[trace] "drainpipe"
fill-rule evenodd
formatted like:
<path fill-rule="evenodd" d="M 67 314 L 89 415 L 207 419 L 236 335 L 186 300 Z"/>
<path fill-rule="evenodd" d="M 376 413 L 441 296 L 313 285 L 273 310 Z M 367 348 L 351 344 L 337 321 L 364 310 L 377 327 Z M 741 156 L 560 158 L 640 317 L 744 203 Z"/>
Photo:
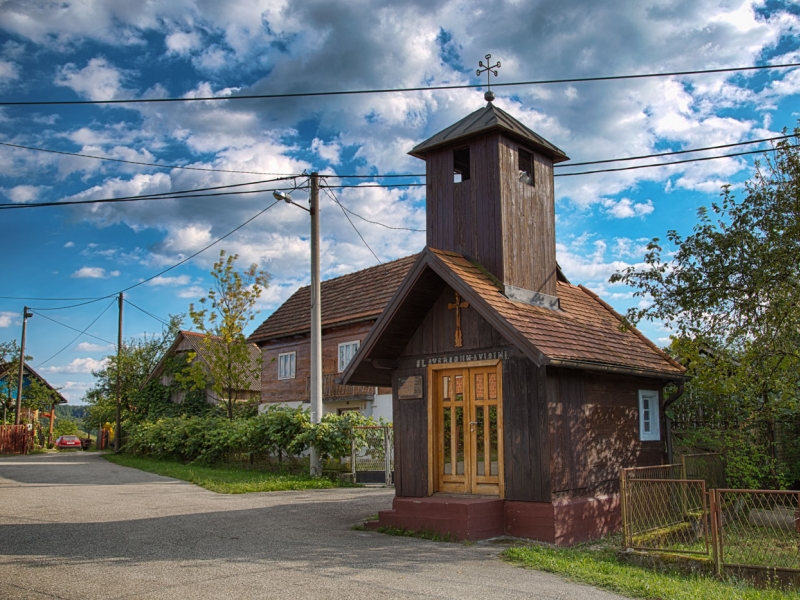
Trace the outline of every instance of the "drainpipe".
<path fill-rule="evenodd" d="M 664 403 L 663 410 L 664 410 L 666 430 L 667 450 L 667 460 L 668 464 L 673 464 L 673 451 L 672 428 L 672 420 L 667 413 L 667 409 L 676 401 L 681 397 L 684 391 L 685 382 L 680 380 L 677 384 L 677 389 Z"/>

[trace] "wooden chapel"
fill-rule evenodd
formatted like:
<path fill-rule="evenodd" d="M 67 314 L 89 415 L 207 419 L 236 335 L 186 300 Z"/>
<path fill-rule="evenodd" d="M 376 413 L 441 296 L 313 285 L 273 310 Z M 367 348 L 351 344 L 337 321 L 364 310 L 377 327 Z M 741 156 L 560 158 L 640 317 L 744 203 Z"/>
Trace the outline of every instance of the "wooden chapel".
<path fill-rule="evenodd" d="M 619 527 L 618 477 L 620 467 L 660 464 L 663 459 L 663 390 L 666 383 L 684 380 L 684 369 L 633 328 L 622 330 L 620 316 L 588 288 L 569 284 L 556 263 L 553 165 L 568 158 L 562 151 L 489 101 L 487 105 L 415 147 L 410 154 L 427 162 L 427 243 L 342 376 L 343 383 L 392 387 L 395 436 L 395 497 L 392 510 L 380 512 L 379 524 L 449 534 L 458 539 L 481 539 L 506 534 L 566 545 L 597 537 Z"/>

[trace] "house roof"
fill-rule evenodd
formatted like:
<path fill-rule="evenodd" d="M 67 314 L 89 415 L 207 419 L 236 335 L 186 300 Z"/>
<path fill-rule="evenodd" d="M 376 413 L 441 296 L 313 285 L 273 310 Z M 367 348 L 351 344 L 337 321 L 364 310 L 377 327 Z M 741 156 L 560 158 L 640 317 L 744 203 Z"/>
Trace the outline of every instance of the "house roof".
<path fill-rule="evenodd" d="M 497 285 L 477 266 L 459 254 L 426 248 L 420 255 L 343 375 L 343 382 L 355 384 L 385 384 L 383 380 L 389 372 L 370 362 L 398 358 L 428 310 L 447 285 L 455 290 L 510 343 L 517 347 L 536 364 L 593 370 L 622 372 L 666 379 L 684 379 L 685 368 L 668 356 L 634 328 L 621 329 L 622 317 L 588 289 L 558 280 L 557 287 L 561 310 L 553 310 L 508 299 Z"/>
<path fill-rule="evenodd" d="M 205 348 L 203 342 L 205 335 L 201 333 L 183 330 L 180 330 L 176 336 L 175 340 L 145 381 L 145 385 L 151 381 L 161 376 L 166 364 L 166 359 L 177 352 L 183 341 L 185 341 L 191 350 L 196 352 L 198 358 L 205 362 Z M 259 348 L 251 342 L 248 346 L 250 367 L 248 378 L 248 385 L 247 389 L 251 391 L 261 391 L 261 376 L 260 372 L 261 352 Z M 216 343 L 221 343 L 221 338 L 214 336 L 210 337 Z"/>
<path fill-rule="evenodd" d="M 416 255 L 410 256 L 321 282 L 321 318 L 323 327 L 375 319 L 379 316 L 414 262 Z M 308 333 L 310 329 L 310 285 L 299 289 L 269 317 L 249 336 L 248 341 L 257 344 L 295 335 Z"/>
<path fill-rule="evenodd" d="M 501 130 L 508 135 L 533 146 L 542 152 L 552 157 L 554 163 L 570 160 L 564 152 L 501 109 L 489 102 L 487 106 L 472 113 L 461 120 L 414 147 L 408 154 L 424 159 L 426 154 L 432 150 L 444 145 L 449 145 L 457 141 L 496 129 Z"/>
<path fill-rule="evenodd" d="M 31 366 L 25 363 L 24 368 L 27 373 L 38 380 L 51 390 L 57 394 L 58 399 L 58 404 L 65 404 L 69 401 L 54 387 L 31 367 Z M 9 375 L 9 363 L 0 364 L 0 381 Z M 11 377 L 18 377 L 18 373 L 11 373 Z"/>

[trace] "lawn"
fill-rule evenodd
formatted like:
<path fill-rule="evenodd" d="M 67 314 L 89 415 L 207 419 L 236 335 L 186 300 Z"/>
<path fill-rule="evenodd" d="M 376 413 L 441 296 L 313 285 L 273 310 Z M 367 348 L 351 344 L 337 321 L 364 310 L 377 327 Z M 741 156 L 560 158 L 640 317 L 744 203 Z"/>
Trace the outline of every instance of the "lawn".
<path fill-rule="evenodd" d="M 666 567 L 660 572 L 622 562 L 611 547 L 593 548 L 589 546 L 566 549 L 538 546 L 512 547 L 504 553 L 504 558 L 514 564 L 530 568 L 559 574 L 573 580 L 585 583 L 634 598 L 666 600 L 800 600 L 800 592 L 791 590 L 758 589 L 740 582 L 722 581 L 706 576 L 681 572 L 674 568 Z"/>
<path fill-rule="evenodd" d="M 336 487 L 351 487 L 351 484 L 337 483 L 325 478 L 312 478 L 306 475 L 297 475 L 273 473 L 257 470 L 226 466 L 204 466 L 188 465 L 177 462 L 152 459 L 121 454 L 117 455 L 109 453 L 104 455 L 105 459 L 112 463 L 186 481 L 215 492 L 233 494 L 295 490 L 324 489 Z"/>

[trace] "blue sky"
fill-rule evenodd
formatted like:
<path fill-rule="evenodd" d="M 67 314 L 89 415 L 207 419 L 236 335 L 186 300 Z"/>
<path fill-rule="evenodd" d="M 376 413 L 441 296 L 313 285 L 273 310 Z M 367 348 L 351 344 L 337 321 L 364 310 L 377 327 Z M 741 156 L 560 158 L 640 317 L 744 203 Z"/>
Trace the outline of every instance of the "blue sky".
<path fill-rule="evenodd" d="M 421 2 L 258 0 L 152 2 L 8 0 L 0 5 L 0 101 L 91 100 L 149 97 L 198 97 L 481 83 L 473 71 L 486 52 L 502 62 L 499 82 L 706 69 L 800 62 L 800 3 L 795 1 L 711 0 L 621 2 L 522 0 L 495 3 L 441 0 Z M 0 142 L 149 163 L 282 174 L 316 170 L 332 174 L 424 173 L 424 163 L 406 154 L 415 144 L 484 105 L 481 89 L 209 103 L 0 107 Z M 498 88 L 496 103 L 561 148 L 576 162 L 716 145 L 770 137 L 798 124 L 800 68 L 761 72 Z M 143 281 L 240 225 L 273 201 L 269 193 L 201 199 L 3 211 L 0 249 L 6 258 L 0 295 L 49 298 L 102 297 Z M 673 229 L 688 233 L 696 221 L 696 209 L 717 200 L 722 184 L 738 186 L 752 174 L 753 158 L 741 157 L 647 169 L 556 178 L 558 261 L 571 281 L 592 287 L 621 312 L 639 302 L 628 288 L 607 283 L 612 272 L 642 260 L 644 243 Z M 241 265 L 257 262 L 273 276 L 262 298 L 258 323 L 308 279 L 308 224 L 305 212 L 281 203 L 203 255 L 125 294 L 131 302 L 160 318 L 183 312 L 209 288 L 208 272 L 221 247 L 240 256 Z M 145 167 L 0 146 L 0 203 L 27 203 L 116 197 L 248 182 L 271 177 L 213 171 Z M 116 308 L 110 299 L 77 308 L 39 312 L 80 331 L 98 317 L 85 338 L 36 314 L 28 323 L 28 350 L 42 374 L 77 404 L 116 338 Z M 424 188 L 370 188 L 338 190 L 341 203 L 369 219 L 400 227 L 424 229 Z M 322 194 L 323 276 L 332 277 L 377 263 L 335 204 Z M 353 218 L 357 228 L 383 262 L 414 253 L 424 245 L 424 233 L 388 229 Z M 39 309 L 75 304 L 64 301 L 0 299 L 0 340 L 19 339 L 23 304 Z M 124 330 L 126 338 L 160 330 L 160 322 L 127 305 Z M 644 333 L 664 345 L 670 333 L 656 324 L 645 324 Z"/>

